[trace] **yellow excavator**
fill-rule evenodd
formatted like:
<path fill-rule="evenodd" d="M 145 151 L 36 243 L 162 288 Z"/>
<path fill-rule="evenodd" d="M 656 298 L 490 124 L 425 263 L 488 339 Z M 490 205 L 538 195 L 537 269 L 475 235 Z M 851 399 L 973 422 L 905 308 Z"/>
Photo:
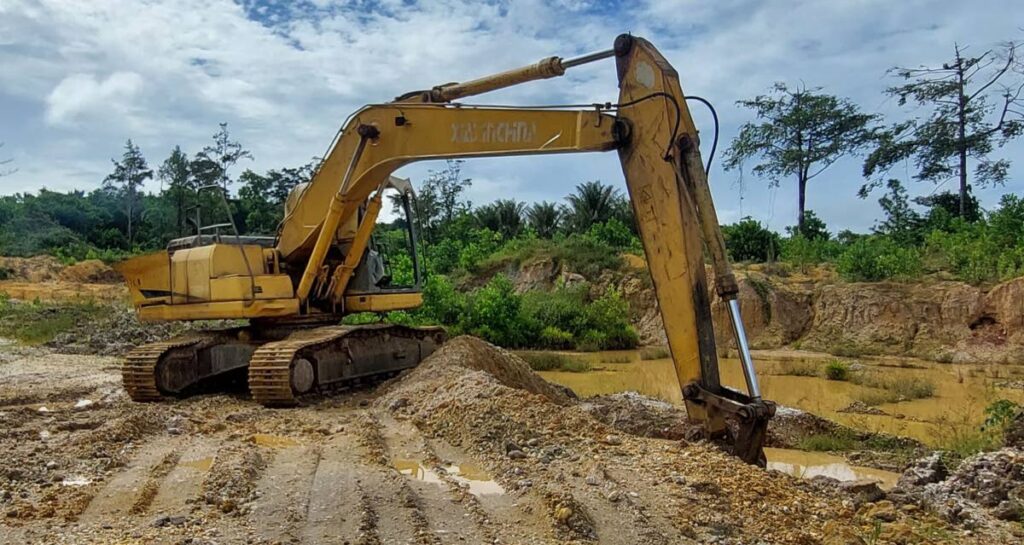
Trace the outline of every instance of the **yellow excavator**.
<path fill-rule="evenodd" d="M 123 365 L 123 385 L 134 401 L 186 396 L 227 380 L 246 380 L 254 400 L 266 406 L 293 406 L 302 395 L 393 373 L 416 365 L 447 339 L 442 328 L 414 328 L 397 325 L 338 325 L 345 314 L 413 309 L 422 304 L 419 263 L 414 250 L 415 280 L 411 286 L 393 286 L 371 239 L 385 191 L 397 192 L 405 211 L 408 240 L 416 247 L 415 221 L 411 217 L 412 186 L 390 175 L 400 167 L 419 160 L 616 151 L 620 159 L 689 417 L 702 423 L 707 437 L 728 436 L 733 453 L 748 462 L 764 464 L 763 442 L 775 405 L 762 399 L 739 311 L 736 281 L 729 264 L 698 145 L 698 137 L 675 70 L 647 40 L 622 34 L 611 49 L 571 59 L 551 57 L 531 65 L 463 83 L 451 83 L 405 94 L 388 103 L 367 105 L 350 116 L 310 181 L 297 186 L 286 201 L 284 218 L 275 237 L 240 236 L 232 223 L 198 227 L 196 235 L 172 241 L 165 250 L 120 264 L 140 319 L 152 321 L 226 319 L 248 320 L 246 327 L 195 333 L 133 349 Z M 617 102 L 573 107 L 473 106 L 456 100 L 536 80 L 561 76 L 571 67 L 615 57 L 620 93 Z M 747 388 L 746 394 L 721 385 L 705 267 L 705 251 L 713 266 L 716 292 L 728 305 Z"/>

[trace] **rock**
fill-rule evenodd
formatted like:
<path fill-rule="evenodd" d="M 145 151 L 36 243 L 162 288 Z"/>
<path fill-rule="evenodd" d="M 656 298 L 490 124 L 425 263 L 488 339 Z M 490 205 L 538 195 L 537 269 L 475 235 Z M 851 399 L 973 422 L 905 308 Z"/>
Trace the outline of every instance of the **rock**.
<path fill-rule="evenodd" d="M 941 452 L 935 452 L 927 456 L 916 460 L 900 477 L 895 488 L 904 489 L 915 487 L 920 487 L 932 483 L 936 483 L 945 479 L 948 475 L 948 471 L 942 458 Z"/>
<path fill-rule="evenodd" d="M 557 521 L 565 523 L 573 514 L 573 510 L 569 507 L 564 505 L 560 505 L 556 507 L 554 513 L 554 517 Z"/>
<path fill-rule="evenodd" d="M 595 473 L 591 473 L 586 476 L 585 481 L 586 484 L 592 486 L 598 486 L 601 484 L 601 480 L 599 476 Z"/>
<path fill-rule="evenodd" d="M 873 504 L 868 504 L 866 515 L 867 517 L 887 522 L 894 522 L 897 518 L 897 512 L 893 503 L 887 500 L 883 500 Z"/>
<path fill-rule="evenodd" d="M 611 490 L 606 496 L 609 502 L 616 503 L 622 499 L 622 493 L 618 490 Z"/>
<path fill-rule="evenodd" d="M 527 446 L 531 448 L 535 448 L 539 446 L 540 442 L 537 438 L 530 438 L 526 443 Z"/>
<path fill-rule="evenodd" d="M 608 445 L 615 446 L 621 445 L 622 441 L 620 437 L 616 435 L 611 434 L 604 436 L 603 442 Z"/>
<path fill-rule="evenodd" d="M 56 461 L 47 461 L 45 465 L 46 469 L 55 469 L 58 465 Z"/>
<path fill-rule="evenodd" d="M 521 450 L 512 450 L 507 453 L 508 458 L 513 459 L 523 459 L 527 458 L 527 454 Z"/>
<path fill-rule="evenodd" d="M 839 488 L 854 497 L 855 506 L 865 503 L 876 502 L 884 498 L 885 494 L 879 486 L 879 481 L 871 479 L 860 479 L 853 481 L 844 481 L 839 484 Z"/>
<path fill-rule="evenodd" d="M 388 405 L 388 410 L 393 412 L 398 410 L 409 405 L 409 399 L 404 397 L 400 397 L 391 401 Z"/>

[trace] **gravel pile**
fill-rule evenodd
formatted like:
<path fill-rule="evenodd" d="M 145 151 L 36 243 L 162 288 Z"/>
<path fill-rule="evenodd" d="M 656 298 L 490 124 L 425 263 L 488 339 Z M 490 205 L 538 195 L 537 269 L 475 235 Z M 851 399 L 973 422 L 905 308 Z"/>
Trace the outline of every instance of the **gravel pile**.
<path fill-rule="evenodd" d="M 842 491 L 822 492 L 791 477 L 749 466 L 703 442 L 689 443 L 640 437 L 606 425 L 596 415 L 615 420 L 623 408 L 655 413 L 666 408 L 627 396 L 595 404 L 569 402 L 539 386 L 520 359 L 475 338 L 461 337 L 449 342 L 412 372 L 392 383 L 374 405 L 392 412 L 397 418 L 410 419 L 425 435 L 437 437 L 473 452 L 509 491 L 540 493 L 564 540 L 588 540 L 605 525 L 614 525 L 631 543 L 676 543 L 667 532 L 670 527 L 692 540 L 719 543 L 856 543 L 875 534 L 885 542 L 920 542 L 941 523 L 924 513 L 892 512 L 887 505 L 867 502 L 858 510 L 851 494 Z M 517 371 L 507 374 L 506 365 Z"/>

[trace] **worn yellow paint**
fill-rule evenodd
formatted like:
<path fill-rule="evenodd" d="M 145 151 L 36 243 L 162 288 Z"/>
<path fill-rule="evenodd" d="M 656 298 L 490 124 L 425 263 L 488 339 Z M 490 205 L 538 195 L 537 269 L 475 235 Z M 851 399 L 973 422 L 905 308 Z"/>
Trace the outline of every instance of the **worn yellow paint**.
<path fill-rule="evenodd" d="M 296 298 L 247 301 L 229 301 L 202 303 L 178 304 L 174 305 L 162 304 L 143 306 L 137 309 L 140 320 L 145 321 L 203 320 L 212 319 L 278 318 L 299 315 L 299 302 Z"/>
<path fill-rule="evenodd" d="M 717 364 L 703 259 L 702 237 L 693 197 L 679 180 L 672 163 L 665 158 L 666 152 L 677 154 L 673 140 L 678 108 L 679 129 L 676 138 L 686 133 L 696 140 L 696 130 L 688 112 L 676 72 L 646 40 L 635 38 L 629 55 L 617 58 L 621 75 L 619 103 L 640 102 L 620 110 L 619 116 L 629 121 L 631 129 L 630 143 L 618 150 L 660 308 L 679 384 L 684 385 L 693 381 L 713 381 L 713 391 L 717 390 Z M 705 408 L 693 404 L 687 407 L 691 417 L 701 418 Z M 715 369 L 714 376 L 704 376 L 701 363 L 703 357 Z M 724 428 L 724 420 L 711 414 L 714 431 Z M 673 97 L 658 96 L 660 92 Z"/>
<path fill-rule="evenodd" d="M 382 312 L 413 309 L 422 305 L 423 299 L 422 292 L 401 292 L 399 293 L 365 294 L 349 294 L 344 297 L 344 307 L 347 312 Z"/>

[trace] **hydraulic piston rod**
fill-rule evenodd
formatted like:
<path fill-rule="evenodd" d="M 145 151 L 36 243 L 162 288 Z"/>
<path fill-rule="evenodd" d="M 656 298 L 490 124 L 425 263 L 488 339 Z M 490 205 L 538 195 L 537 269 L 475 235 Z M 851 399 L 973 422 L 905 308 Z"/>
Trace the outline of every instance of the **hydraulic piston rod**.
<path fill-rule="evenodd" d="M 614 56 L 614 50 L 610 49 L 566 60 L 556 56 L 543 59 L 537 63 L 462 83 L 452 83 L 434 87 L 430 92 L 430 100 L 434 102 L 447 102 L 520 84 L 525 82 L 556 77 L 563 75 L 566 69 Z"/>

